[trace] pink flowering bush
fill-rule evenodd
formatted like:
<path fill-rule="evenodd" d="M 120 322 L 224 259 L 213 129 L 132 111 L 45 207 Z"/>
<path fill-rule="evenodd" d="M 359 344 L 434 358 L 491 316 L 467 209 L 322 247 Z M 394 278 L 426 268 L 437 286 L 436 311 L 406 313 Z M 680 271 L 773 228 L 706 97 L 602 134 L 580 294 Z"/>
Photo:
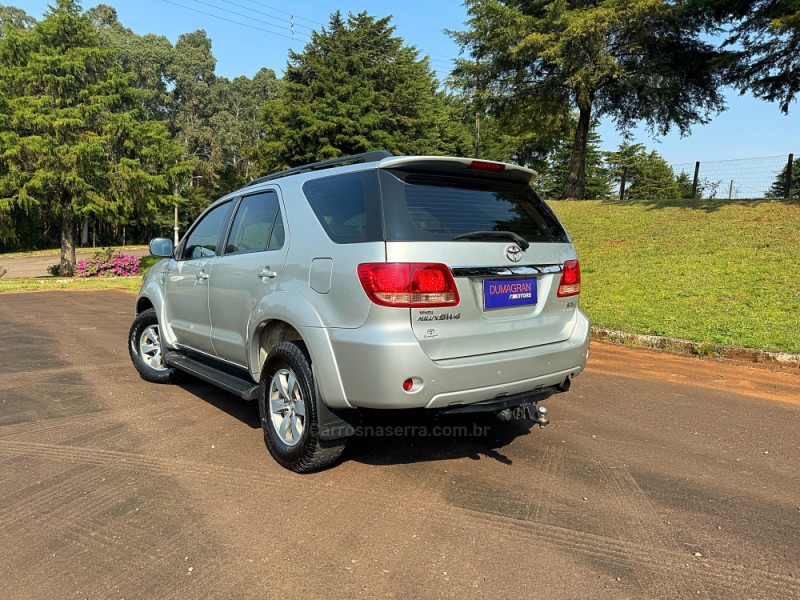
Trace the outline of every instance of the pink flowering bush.
<path fill-rule="evenodd" d="M 88 259 L 78 261 L 75 272 L 75 277 L 92 277 L 96 276 L 105 277 L 120 277 L 140 275 L 140 268 L 139 270 L 140 259 L 105 247 L 104 249 L 97 251 Z"/>

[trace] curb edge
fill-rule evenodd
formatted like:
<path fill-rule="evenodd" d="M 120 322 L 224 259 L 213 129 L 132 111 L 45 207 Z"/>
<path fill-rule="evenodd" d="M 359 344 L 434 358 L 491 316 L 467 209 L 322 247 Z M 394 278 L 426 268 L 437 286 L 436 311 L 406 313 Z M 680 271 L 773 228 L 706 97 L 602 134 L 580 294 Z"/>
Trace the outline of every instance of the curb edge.
<path fill-rule="evenodd" d="M 643 348 L 656 349 L 682 354 L 688 354 L 700 357 L 713 357 L 764 364 L 769 364 L 784 367 L 800 368 L 800 354 L 795 354 L 784 352 L 777 352 L 705 342 L 699 342 L 659 336 L 639 334 L 634 334 L 598 327 L 591 327 L 591 339 L 596 340 Z"/>

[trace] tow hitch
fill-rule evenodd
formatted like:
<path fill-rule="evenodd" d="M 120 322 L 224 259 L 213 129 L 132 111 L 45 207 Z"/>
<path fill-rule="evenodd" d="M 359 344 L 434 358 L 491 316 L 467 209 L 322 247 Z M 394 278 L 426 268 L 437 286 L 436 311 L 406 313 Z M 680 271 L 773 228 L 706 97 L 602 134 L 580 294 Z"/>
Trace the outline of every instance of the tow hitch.
<path fill-rule="evenodd" d="M 547 418 L 548 410 L 546 407 L 532 404 L 518 406 L 513 408 L 507 408 L 497 413 L 498 420 L 506 422 L 509 421 L 527 418 L 541 427 L 545 427 L 551 421 Z"/>
<path fill-rule="evenodd" d="M 528 418 L 542 428 L 550 423 L 549 419 L 547 418 L 548 410 L 545 406 L 529 405 L 527 408 Z"/>

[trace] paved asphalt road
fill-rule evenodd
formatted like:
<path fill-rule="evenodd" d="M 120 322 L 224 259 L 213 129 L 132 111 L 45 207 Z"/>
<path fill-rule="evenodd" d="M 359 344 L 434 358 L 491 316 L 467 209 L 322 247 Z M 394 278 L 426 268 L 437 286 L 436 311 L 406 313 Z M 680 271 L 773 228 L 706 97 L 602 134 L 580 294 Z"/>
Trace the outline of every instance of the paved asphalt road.
<path fill-rule="evenodd" d="M 342 464 L 321 473 L 299 477 L 280 468 L 267 454 L 258 425 L 257 409 L 200 382 L 160 387 L 140 380 L 129 362 L 125 343 L 134 297 L 118 292 L 50 292 L 0 297 L 0 598 L 377 598 L 787 598 L 800 596 L 800 374 L 594 344 L 588 371 L 576 380 L 572 391 L 549 400 L 553 425 L 541 431 L 519 422 L 495 425 L 487 437 L 373 437 L 352 439 Z M 372 417 L 375 426 L 393 421 Z"/>
<path fill-rule="evenodd" d="M 17 256 L 13 258 L 4 258 L 0 255 L 0 266 L 6 268 L 7 272 L 5 277 L 9 278 L 16 277 L 44 277 L 48 276 L 47 268 L 60 262 L 60 254 L 48 254 L 42 255 Z M 128 254 L 137 257 L 141 257 L 149 253 L 148 249 L 136 248 L 116 248 Z M 86 259 L 91 255 L 91 252 L 78 252 L 76 255 L 77 260 Z"/>

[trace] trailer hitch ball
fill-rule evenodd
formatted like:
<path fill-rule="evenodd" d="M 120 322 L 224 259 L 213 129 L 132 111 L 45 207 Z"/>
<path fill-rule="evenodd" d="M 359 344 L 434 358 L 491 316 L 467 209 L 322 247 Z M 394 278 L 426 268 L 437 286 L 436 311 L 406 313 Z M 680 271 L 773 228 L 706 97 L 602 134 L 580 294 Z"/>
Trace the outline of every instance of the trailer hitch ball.
<path fill-rule="evenodd" d="M 533 405 L 528 408 L 529 413 L 529 417 L 533 422 L 537 424 L 542 428 L 550 423 L 548 416 L 548 409 L 544 406 L 539 406 Z"/>

